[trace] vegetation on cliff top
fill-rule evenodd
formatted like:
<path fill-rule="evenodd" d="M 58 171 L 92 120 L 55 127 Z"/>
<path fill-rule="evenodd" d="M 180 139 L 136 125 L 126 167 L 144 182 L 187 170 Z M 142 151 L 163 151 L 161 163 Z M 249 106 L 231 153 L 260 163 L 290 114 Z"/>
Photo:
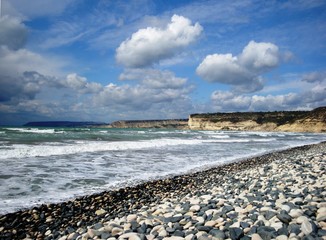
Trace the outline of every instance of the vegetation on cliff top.
<path fill-rule="evenodd" d="M 229 122 L 236 123 L 244 121 L 250 121 L 248 120 L 254 121 L 258 124 L 270 123 L 274 123 L 278 126 L 285 124 L 289 124 L 293 123 L 298 120 L 302 120 L 308 118 L 309 118 L 324 122 L 326 121 L 326 107 L 320 107 L 310 111 L 285 111 L 263 112 L 243 112 L 221 113 L 214 113 L 194 114 L 190 115 L 190 118 L 196 118 L 205 119 L 211 122 L 223 122 L 227 121 Z"/>

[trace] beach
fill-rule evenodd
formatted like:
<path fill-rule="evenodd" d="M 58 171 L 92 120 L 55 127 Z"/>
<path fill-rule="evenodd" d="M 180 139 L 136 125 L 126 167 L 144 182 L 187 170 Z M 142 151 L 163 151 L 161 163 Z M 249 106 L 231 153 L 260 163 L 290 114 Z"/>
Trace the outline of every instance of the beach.
<path fill-rule="evenodd" d="M 198 172 L 149 182 L 145 182 L 135 186 L 78 198 L 74 200 L 56 204 L 49 204 L 27 210 L 7 214 L 0 217 L 0 239 L 136 239 L 164 239 L 168 240 L 195 239 L 205 240 L 214 239 L 326 239 L 326 142 L 318 144 L 308 145 L 271 153 Z"/>

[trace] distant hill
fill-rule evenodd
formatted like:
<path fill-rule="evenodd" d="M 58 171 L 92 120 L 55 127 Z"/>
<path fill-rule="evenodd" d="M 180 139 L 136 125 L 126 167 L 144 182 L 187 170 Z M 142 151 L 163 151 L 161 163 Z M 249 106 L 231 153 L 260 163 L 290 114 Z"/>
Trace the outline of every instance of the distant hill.
<path fill-rule="evenodd" d="M 23 125 L 23 126 L 28 127 L 82 127 L 99 126 L 104 124 L 106 123 L 88 122 L 82 122 L 64 121 L 42 121 L 38 122 L 29 122 Z"/>

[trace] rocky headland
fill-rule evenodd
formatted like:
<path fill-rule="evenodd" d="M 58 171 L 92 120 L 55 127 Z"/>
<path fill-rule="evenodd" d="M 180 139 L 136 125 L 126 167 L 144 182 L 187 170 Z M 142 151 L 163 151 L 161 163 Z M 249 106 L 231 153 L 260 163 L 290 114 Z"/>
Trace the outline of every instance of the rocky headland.
<path fill-rule="evenodd" d="M 193 114 L 189 118 L 188 127 L 193 130 L 228 130 L 251 131 L 273 131 L 296 132 L 326 132 L 326 107 L 321 107 L 310 111 L 292 111 L 258 112 L 246 112 L 224 113 Z"/>
<path fill-rule="evenodd" d="M 244 131 L 272 131 L 295 132 L 313 132 L 317 133 L 326 132 L 326 107 L 322 107 L 309 111 L 286 111 L 264 112 L 244 112 L 222 113 L 191 114 L 188 119 L 146 120 L 135 120 L 117 121 L 101 127 L 118 128 L 156 128 L 202 130 L 221 130 Z"/>
<path fill-rule="evenodd" d="M 263 239 L 294 240 L 326 239 L 326 142 L 320 144 L 304 146 L 272 153 L 194 173 L 145 183 L 130 187 L 84 197 L 58 204 L 50 204 L 0 216 L 0 239 L 85 239 L 172 240 L 216 240 L 220 239 L 245 240 L 250 239 L 259 240 Z"/>

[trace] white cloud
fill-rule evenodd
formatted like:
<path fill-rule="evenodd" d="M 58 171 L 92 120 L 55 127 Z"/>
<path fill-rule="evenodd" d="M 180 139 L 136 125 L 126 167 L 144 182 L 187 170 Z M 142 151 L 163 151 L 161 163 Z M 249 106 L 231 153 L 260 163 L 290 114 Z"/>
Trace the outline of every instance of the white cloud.
<path fill-rule="evenodd" d="M 242 111 L 246 109 L 249 109 L 251 102 L 251 101 L 250 97 L 242 95 L 235 95 L 234 93 L 230 92 L 218 91 L 212 92 L 211 99 L 215 111 L 222 111 L 226 112 L 233 111 Z"/>
<path fill-rule="evenodd" d="M 218 54 L 208 55 L 196 69 L 197 74 L 202 78 L 210 82 L 217 82 L 227 84 L 234 86 L 234 90 L 242 92 L 252 92 L 260 90 L 263 88 L 263 79 L 261 74 L 265 73 L 278 66 L 280 58 L 278 47 L 271 43 L 257 43 L 251 40 L 246 47 L 245 47 L 240 55 L 234 56 L 231 54 Z"/>
<path fill-rule="evenodd" d="M 62 81 L 63 86 L 70 88 L 79 92 L 80 93 L 85 93 L 83 94 L 90 93 L 96 93 L 100 92 L 103 88 L 101 84 L 93 82 L 88 82 L 86 77 L 79 76 L 75 73 L 71 73 L 70 75 L 69 73 L 64 81 Z"/>
<path fill-rule="evenodd" d="M 267 43 L 263 42 L 258 43 L 254 41 L 250 41 L 246 47 L 243 50 L 239 57 L 239 64 L 243 67 L 256 74 L 263 73 L 268 71 L 274 68 L 278 65 L 280 58 L 279 54 L 279 50 L 277 46 L 271 43 Z"/>
<path fill-rule="evenodd" d="M 211 95 L 211 99 L 213 107 L 215 111 L 223 111 L 227 112 L 232 111 L 264 111 L 287 110 L 312 109 L 317 107 L 326 105 L 326 88 L 323 84 L 318 84 L 308 89 L 303 90 L 305 91 L 299 92 L 290 92 L 285 94 L 271 95 L 240 95 L 233 92 L 225 91 L 216 91 Z"/>
<path fill-rule="evenodd" d="M 184 87 L 185 83 L 187 82 L 187 78 L 180 78 L 175 76 L 173 72 L 167 71 L 163 71 L 155 69 L 127 69 L 120 75 L 119 79 L 122 80 L 137 80 L 142 82 L 142 84 L 150 88 L 170 88 L 174 89 Z"/>
<path fill-rule="evenodd" d="M 7 16 L 5 16 L 0 18 L 0 46 L 2 45 L 6 46 L 10 49 L 16 50 L 21 48 L 25 45 L 27 36 L 27 31 L 26 27 L 16 18 L 14 18 Z"/>
<path fill-rule="evenodd" d="M 131 38 L 124 41 L 120 45 L 116 50 L 116 58 L 117 62 L 127 67 L 135 68 L 149 66 L 160 61 L 161 60 L 172 57 L 182 49 L 196 40 L 202 31 L 202 27 L 197 23 L 193 26 L 190 20 L 184 17 L 176 15 L 173 15 L 170 22 L 165 29 L 153 27 L 149 27 L 145 29 L 141 29 L 132 34 Z"/>

